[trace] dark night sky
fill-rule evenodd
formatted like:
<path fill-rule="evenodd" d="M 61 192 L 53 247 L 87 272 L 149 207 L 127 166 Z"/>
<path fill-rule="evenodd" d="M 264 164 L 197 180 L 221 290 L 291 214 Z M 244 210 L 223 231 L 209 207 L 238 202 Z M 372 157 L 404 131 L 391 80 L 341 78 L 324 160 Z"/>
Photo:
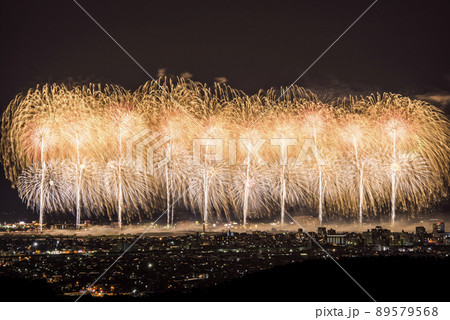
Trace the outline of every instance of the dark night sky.
<path fill-rule="evenodd" d="M 273 86 L 289 85 L 373 2 L 364 0 L 346 1 L 259 1 L 78 1 L 152 76 L 156 77 L 160 68 L 166 68 L 169 74 L 179 75 L 184 72 L 193 73 L 193 80 L 210 83 L 217 77 L 227 77 L 229 85 L 250 93 Z M 412 94 L 436 93 L 440 96 L 448 95 L 450 90 L 449 32 L 450 28 L 450 1 L 381 0 L 297 83 L 302 86 L 321 88 L 351 88 L 352 92 L 368 88 Z M 19 1 L 1 1 L 0 19 L 1 31 L 0 67 L 1 71 L 0 103 L 2 112 L 15 95 L 39 83 L 67 81 L 71 80 L 115 83 L 132 90 L 149 79 L 119 47 L 71 0 L 49 1 Z M 17 216 L 30 217 L 1 171 L 0 183 L 0 222 L 9 219 L 8 212 L 16 211 Z M 448 106 L 448 99 L 442 106 Z"/>

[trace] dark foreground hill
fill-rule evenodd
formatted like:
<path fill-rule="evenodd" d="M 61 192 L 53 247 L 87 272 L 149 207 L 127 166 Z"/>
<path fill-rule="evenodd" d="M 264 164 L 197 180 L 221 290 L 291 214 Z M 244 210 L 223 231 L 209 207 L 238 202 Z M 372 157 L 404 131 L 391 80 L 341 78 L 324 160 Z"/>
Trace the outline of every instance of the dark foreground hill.
<path fill-rule="evenodd" d="M 276 267 L 270 270 L 247 275 L 242 278 L 204 290 L 197 290 L 188 295 L 170 294 L 150 296 L 150 300 L 210 301 L 372 301 L 332 260 L 313 260 Z M 413 258 L 405 257 L 380 257 L 341 259 L 337 261 L 377 301 L 449 301 L 448 288 L 450 284 L 449 276 L 450 264 L 450 258 Z"/>
<path fill-rule="evenodd" d="M 184 293 L 173 291 L 151 294 L 143 298 L 123 297 L 91 298 L 85 295 L 82 301 L 370 301 L 369 297 L 332 261 L 328 260 L 313 260 L 282 266 L 278 266 L 269 270 L 246 275 L 242 278 L 208 288 L 196 289 L 189 293 Z M 450 296 L 445 293 L 449 285 L 450 258 L 423 258 L 403 257 L 385 257 L 353 258 L 336 260 L 358 281 L 377 301 L 448 301 Z M 44 281 L 38 280 L 30 281 L 17 278 L 11 278 L 1 277 L 0 284 L 2 301 L 71 301 L 75 298 L 57 296 L 51 286 Z"/>

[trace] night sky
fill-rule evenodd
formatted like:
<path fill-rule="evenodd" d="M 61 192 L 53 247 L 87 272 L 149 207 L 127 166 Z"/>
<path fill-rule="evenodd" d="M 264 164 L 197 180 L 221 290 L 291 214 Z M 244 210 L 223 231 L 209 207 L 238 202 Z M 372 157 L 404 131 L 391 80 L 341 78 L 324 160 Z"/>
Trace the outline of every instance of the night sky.
<path fill-rule="evenodd" d="M 228 85 L 251 94 L 260 89 L 290 85 L 373 1 L 263 1 L 78 1 L 154 78 L 163 67 L 168 75 L 192 74 L 193 80 L 212 84 L 216 77 L 226 77 Z M 434 96 L 435 103 L 447 111 L 450 99 L 450 38 L 450 1 L 379 0 L 308 72 L 297 84 L 319 90 L 333 90 L 335 94 L 366 92 L 370 90 L 398 92 L 409 95 Z M 2 112 L 15 95 L 39 83 L 52 82 L 97 82 L 118 84 L 132 90 L 150 79 L 72 0 L 56 1 L 2 1 L 0 13 L 1 36 L 0 67 L 1 72 L 0 107 Z M 0 222 L 26 217 L 30 220 L 38 217 L 29 213 L 0 171 Z"/>

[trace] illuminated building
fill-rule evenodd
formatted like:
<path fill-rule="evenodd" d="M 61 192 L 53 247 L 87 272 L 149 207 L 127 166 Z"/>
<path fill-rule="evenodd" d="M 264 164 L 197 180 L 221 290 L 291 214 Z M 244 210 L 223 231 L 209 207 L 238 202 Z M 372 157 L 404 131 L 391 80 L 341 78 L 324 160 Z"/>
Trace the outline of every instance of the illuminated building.
<path fill-rule="evenodd" d="M 338 245 L 346 245 L 347 243 L 346 235 L 339 235 L 333 234 L 335 235 L 328 235 L 326 239 L 327 244 Z"/>
<path fill-rule="evenodd" d="M 434 224 L 433 225 L 433 233 L 445 233 L 445 223 L 442 221 Z"/>

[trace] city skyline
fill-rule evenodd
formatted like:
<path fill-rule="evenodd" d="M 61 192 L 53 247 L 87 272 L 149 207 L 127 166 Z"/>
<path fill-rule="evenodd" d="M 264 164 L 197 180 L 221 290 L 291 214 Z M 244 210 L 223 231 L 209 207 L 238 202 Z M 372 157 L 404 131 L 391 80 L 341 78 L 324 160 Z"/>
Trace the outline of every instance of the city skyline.
<path fill-rule="evenodd" d="M 190 293 L 199 294 L 198 289 L 215 292 L 209 299 L 215 300 L 228 300 L 215 289 L 234 279 L 245 278 L 246 274 L 260 273 L 273 268 L 300 262 L 320 260 L 330 253 L 336 260 L 352 257 L 366 258 L 375 257 L 444 258 L 450 253 L 450 232 L 446 232 L 444 222 L 438 222 L 433 225 L 433 229 L 428 231 L 423 226 L 417 226 L 415 232 L 394 232 L 379 226 L 361 233 L 355 232 L 338 233 L 332 228 L 321 227 L 307 235 L 303 229 L 299 229 L 295 232 L 258 231 L 246 232 L 214 232 L 206 233 L 192 232 L 188 234 L 176 236 L 166 234 L 157 236 L 147 235 L 137 244 L 133 243 L 137 236 L 53 236 L 45 235 L 38 237 L 30 235 L 24 236 L 17 235 L 13 232 L 0 238 L 0 271 L 4 274 L 22 273 L 25 279 L 45 279 L 54 294 L 42 299 L 65 300 L 76 298 L 90 298 L 127 297 L 132 300 L 161 299 L 185 299 Z M 104 260 L 113 259 L 124 251 L 128 251 L 127 257 L 122 257 L 130 262 L 115 266 L 107 278 L 93 281 L 102 273 Z M 40 269 L 32 268 L 34 261 L 39 261 Z M 269 294 L 267 300 L 277 299 Z M 67 263 L 60 264 L 61 259 L 66 259 Z M 425 296 L 417 295 L 422 301 Z M 315 295 L 310 299 L 318 299 Z"/>

